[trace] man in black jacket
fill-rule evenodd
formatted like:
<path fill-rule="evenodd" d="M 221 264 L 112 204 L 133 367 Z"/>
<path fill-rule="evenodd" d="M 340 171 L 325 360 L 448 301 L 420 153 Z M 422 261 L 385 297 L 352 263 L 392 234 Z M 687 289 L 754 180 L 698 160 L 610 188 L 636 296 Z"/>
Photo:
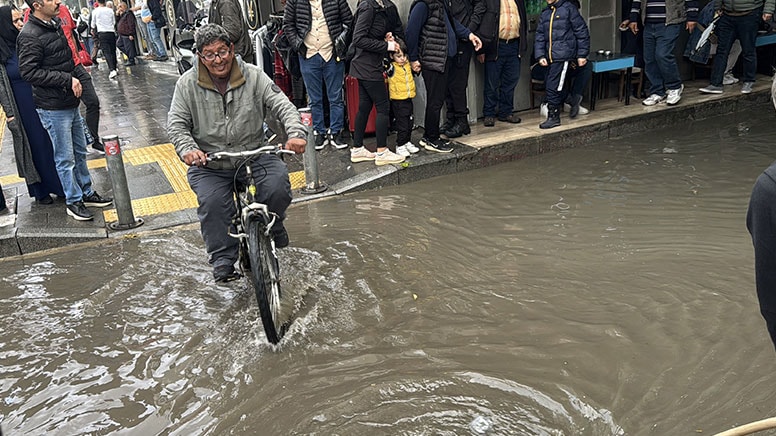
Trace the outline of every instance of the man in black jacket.
<path fill-rule="evenodd" d="M 26 0 L 32 12 L 17 39 L 17 48 L 20 73 L 23 79 L 32 85 L 35 104 L 43 126 L 50 136 L 54 150 L 54 160 L 66 198 L 67 214 L 77 220 L 93 220 L 93 213 L 85 206 L 105 207 L 112 203 L 112 199 L 102 197 L 92 189 L 90 176 L 86 162 L 87 146 L 84 131 L 84 123 L 79 111 L 80 97 L 82 91 L 81 80 L 87 80 L 88 74 L 82 65 L 75 66 L 70 48 L 57 17 L 61 0 Z"/>
<path fill-rule="evenodd" d="M 117 30 L 119 37 L 117 45 L 120 50 L 127 56 L 128 61 L 124 63 L 124 66 L 130 66 L 135 65 L 136 51 L 134 39 L 134 35 L 136 34 L 136 19 L 133 12 L 129 11 L 126 1 L 120 1 L 118 8 L 118 17 Z"/>
<path fill-rule="evenodd" d="M 287 0 L 284 10 L 283 32 L 299 56 L 301 73 L 309 96 L 315 134 L 315 150 L 322 150 L 327 143 L 339 149 L 347 148 L 348 144 L 343 137 L 345 107 L 342 92 L 344 80 L 346 45 L 334 43 L 345 32 L 352 28 L 353 15 L 346 0 Z M 324 88 L 328 98 L 330 113 L 330 122 L 327 130 L 324 118 L 323 102 Z"/>
<path fill-rule="evenodd" d="M 465 40 L 459 40 L 457 46 L 458 50 L 454 58 L 448 78 L 448 84 L 446 96 L 446 121 L 440 132 L 450 138 L 455 138 L 471 132 L 468 120 L 469 111 L 467 105 L 467 97 L 466 92 L 468 83 L 470 62 L 474 51 L 472 45 Z M 484 0 L 451 0 L 450 11 L 452 16 L 471 31 L 477 33 L 481 22 L 486 11 L 486 5 Z"/>

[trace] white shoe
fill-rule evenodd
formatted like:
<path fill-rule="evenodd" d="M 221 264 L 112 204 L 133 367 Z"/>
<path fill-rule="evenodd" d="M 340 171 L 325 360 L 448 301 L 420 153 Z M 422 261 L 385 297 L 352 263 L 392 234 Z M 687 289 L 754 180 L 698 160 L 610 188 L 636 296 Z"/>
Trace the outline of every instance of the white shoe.
<path fill-rule="evenodd" d="M 390 164 L 398 164 L 404 161 L 406 157 L 396 154 L 389 150 L 385 150 L 384 152 L 379 152 L 375 154 L 375 164 L 378 166 Z"/>
<path fill-rule="evenodd" d="M 350 158 L 351 162 L 355 163 L 367 161 L 375 161 L 375 153 L 371 152 L 362 146 L 363 147 L 357 147 L 351 148 L 350 153 L 351 154 Z"/>
<path fill-rule="evenodd" d="M 403 146 L 398 146 L 397 149 L 396 154 L 397 154 L 404 157 L 408 157 L 412 154 L 410 152 L 405 145 L 401 145 Z"/>
<path fill-rule="evenodd" d="M 548 103 L 542 103 L 540 106 L 540 114 L 541 118 L 545 118 L 545 120 L 548 116 Z"/>
<path fill-rule="evenodd" d="M 419 152 L 420 150 L 420 148 L 416 146 L 411 142 L 407 142 L 403 147 L 405 147 L 410 153 L 414 154 Z"/>
<path fill-rule="evenodd" d="M 112 70 L 109 74 L 109 79 L 113 79 L 117 77 L 118 74 L 116 70 Z"/>
<path fill-rule="evenodd" d="M 661 96 L 657 94 L 653 94 L 648 97 L 642 101 L 642 104 L 646 106 L 652 106 L 665 101 L 666 100 L 666 96 Z"/>
<path fill-rule="evenodd" d="M 726 73 L 724 76 L 723 81 L 723 85 L 731 85 L 739 82 L 739 79 L 735 77 L 732 73 Z"/>
<path fill-rule="evenodd" d="M 580 115 L 584 115 L 589 114 L 589 110 L 580 105 L 578 114 Z M 543 104 L 541 110 L 543 111 L 542 115 L 546 118 L 547 117 L 547 113 L 546 104 Z M 571 107 L 568 103 L 564 103 L 564 110 L 568 112 L 569 112 Z"/>
<path fill-rule="evenodd" d="M 674 105 L 678 103 L 681 99 L 681 95 L 684 88 L 684 87 L 683 83 L 678 89 L 668 90 L 667 92 L 667 96 L 666 103 L 669 105 Z"/>

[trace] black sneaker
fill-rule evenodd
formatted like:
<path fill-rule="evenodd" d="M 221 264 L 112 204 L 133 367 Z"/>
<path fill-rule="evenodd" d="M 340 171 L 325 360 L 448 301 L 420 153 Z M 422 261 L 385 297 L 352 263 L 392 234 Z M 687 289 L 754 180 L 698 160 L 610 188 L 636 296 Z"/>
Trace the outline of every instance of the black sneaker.
<path fill-rule="evenodd" d="M 217 283 L 225 283 L 233 281 L 239 279 L 241 276 L 234 268 L 232 265 L 222 265 L 214 268 L 213 274 L 214 278 Z"/>
<path fill-rule="evenodd" d="M 315 146 L 314 145 L 315 150 L 321 150 L 325 147 L 327 140 L 327 136 L 326 134 L 322 134 L 315 132 L 314 136 Z"/>
<path fill-rule="evenodd" d="M 337 149 L 343 149 L 349 146 L 343 135 L 343 131 L 341 131 L 336 134 L 328 134 L 328 143 L 333 146 Z"/>
<path fill-rule="evenodd" d="M 288 247 L 289 243 L 289 236 L 285 228 L 283 226 L 281 229 L 273 232 L 273 237 L 275 244 L 275 248 L 284 248 Z"/>
<path fill-rule="evenodd" d="M 104 154 L 105 151 L 104 146 L 105 145 L 100 142 L 101 141 L 95 140 L 91 145 L 92 148 L 98 152 L 102 154 Z"/>
<path fill-rule="evenodd" d="M 422 145 L 425 149 L 429 151 L 433 151 L 443 153 L 449 153 L 453 151 L 453 149 L 448 142 L 443 140 L 440 138 L 433 140 L 423 137 L 420 141 L 420 145 Z"/>
<path fill-rule="evenodd" d="M 93 213 L 86 207 L 82 201 L 77 202 L 72 204 L 67 204 L 67 214 L 73 218 L 80 221 L 88 221 L 93 219 L 94 217 Z"/>
<path fill-rule="evenodd" d="M 86 206 L 99 207 L 104 207 L 108 206 L 113 202 L 113 198 L 104 198 L 99 195 L 95 190 L 91 195 L 86 196 L 85 194 L 83 197 L 83 202 Z"/>

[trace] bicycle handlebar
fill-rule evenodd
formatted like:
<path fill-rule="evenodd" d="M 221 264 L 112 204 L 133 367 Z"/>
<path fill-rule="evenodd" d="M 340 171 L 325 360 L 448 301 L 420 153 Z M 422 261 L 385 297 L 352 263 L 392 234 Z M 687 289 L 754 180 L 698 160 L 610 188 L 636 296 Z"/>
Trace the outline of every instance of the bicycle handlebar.
<path fill-rule="evenodd" d="M 277 145 L 267 145 L 256 149 L 237 152 L 228 152 L 224 151 L 211 153 L 207 155 L 207 160 L 210 161 L 225 158 L 242 158 L 254 156 L 261 154 L 268 154 L 272 153 L 277 155 L 284 154 L 295 154 L 295 152 L 290 150 L 286 150 Z"/>

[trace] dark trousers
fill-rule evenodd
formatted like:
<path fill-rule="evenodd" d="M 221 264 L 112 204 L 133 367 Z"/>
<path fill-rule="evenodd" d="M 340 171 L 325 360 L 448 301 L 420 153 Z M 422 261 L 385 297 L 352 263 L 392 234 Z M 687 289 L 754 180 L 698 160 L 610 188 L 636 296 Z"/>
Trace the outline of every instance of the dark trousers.
<path fill-rule="evenodd" d="M 458 40 L 458 51 L 452 63 L 447 81 L 448 85 L 445 103 L 447 111 L 446 116 L 447 120 L 466 118 L 469 113 L 467 105 L 467 97 L 466 93 L 468 82 L 470 61 L 473 53 L 473 45 L 467 40 Z"/>
<path fill-rule="evenodd" d="M 397 132 L 396 141 L 396 147 L 401 146 L 411 141 L 411 134 L 413 126 L 413 114 L 414 112 L 412 99 L 409 98 L 404 100 L 391 100 L 391 106 L 395 119 L 394 126 Z"/>
<path fill-rule="evenodd" d="M 129 63 L 134 63 L 136 55 L 137 55 L 134 41 L 129 39 L 129 36 L 119 35 L 119 38 L 117 42 L 117 47 L 127 56 Z"/>
<path fill-rule="evenodd" d="M 376 107 L 376 136 L 377 148 L 383 148 L 387 147 L 387 137 L 389 122 L 389 118 L 390 104 L 387 90 L 384 81 L 371 81 L 359 80 L 359 104 L 354 126 L 353 141 L 355 147 L 359 147 L 363 146 L 363 140 L 368 119 L 373 105 Z M 366 148 L 370 151 L 374 152 L 377 150 L 369 147 Z"/>
<path fill-rule="evenodd" d="M 112 32 L 99 32 L 98 36 L 100 43 L 100 47 L 105 57 L 110 71 L 117 69 L 116 44 L 116 33 Z"/>
<path fill-rule="evenodd" d="M 448 74 L 451 68 L 454 58 L 448 56 L 443 72 L 432 71 L 424 68 L 422 72 L 427 95 L 427 102 L 425 112 L 424 135 L 428 140 L 435 140 L 439 138 L 440 130 L 440 112 L 445 100 L 447 86 Z"/>
<path fill-rule="evenodd" d="M 756 39 L 759 24 L 762 14 L 762 7 L 754 10 L 749 14 L 742 16 L 731 16 L 723 14 L 718 21 L 714 31 L 718 38 L 718 48 L 713 60 L 710 85 L 721 86 L 726 71 L 728 56 L 733 43 L 736 39 L 740 40 L 742 50 L 743 66 L 742 82 L 754 82 L 757 68 Z"/>
<path fill-rule="evenodd" d="M 506 42 L 499 40 L 498 45 L 498 57 L 494 60 L 488 60 L 485 64 L 485 80 L 483 113 L 484 117 L 508 117 L 514 112 L 514 92 L 519 80 L 521 67 L 520 48 L 519 38 Z"/>
<path fill-rule="evenodd" d="M 547 68 L 547 74 L 545 79 L 546 99 L 548 104 L 554 106 L 559 107 L 566 99 L 567 95 L 582 95 L 586 86 L 592 75 L 592 70 L 589 63 L 582 67 L 577 66 L 576 61 L 566 61 L 564 62 L 553 62 Z"/>
<path fill-rule="evenodd" d="M 757 294 L 759 300 L 761 313 L 765 320 L 767 328 L 774 346 L 776 346 L 776 164 L 773 164 L 760 175 L 756 181 L 752 191 L 746 221 L 747 227 L 751 235 L 754 248 L 755 264 L 755 275 Z"/>
<path fill-rule="evenodd" d="M 232 220 L 236 213 L 233 198 L 233 185 L 236 169 L 213 169 L 206 167 L 190 167 L 187 174 L 188 182 L 197 196 L 198 206 L 197 212 L 206 249 L 209 256 L 209 263 L 214 267 L 234 264 L 238 258 L 238 239 L 229 236 Z M 275 224 L 274 230 L 280 229 L 285 212 L 292 199 L 287 167 L 279 158 L 273 155 L 262 155 L 251 164 L 257 187 L 256 200 L 267 205 L 270 211 L 276 213 L 282 221 Z M 245 180 L 245 172 L 243 168 L 237 177 L 241 180 Z"/>
<path fill-rule="evenodd" d="M 100 118 L 100 103 L 90 75 L 88 79 L 81 82 L 82 90 L 81 100 L 85 106 L 85 121 L 90 134 L 95 142 L 101 142 L 98 130 Z"/>

